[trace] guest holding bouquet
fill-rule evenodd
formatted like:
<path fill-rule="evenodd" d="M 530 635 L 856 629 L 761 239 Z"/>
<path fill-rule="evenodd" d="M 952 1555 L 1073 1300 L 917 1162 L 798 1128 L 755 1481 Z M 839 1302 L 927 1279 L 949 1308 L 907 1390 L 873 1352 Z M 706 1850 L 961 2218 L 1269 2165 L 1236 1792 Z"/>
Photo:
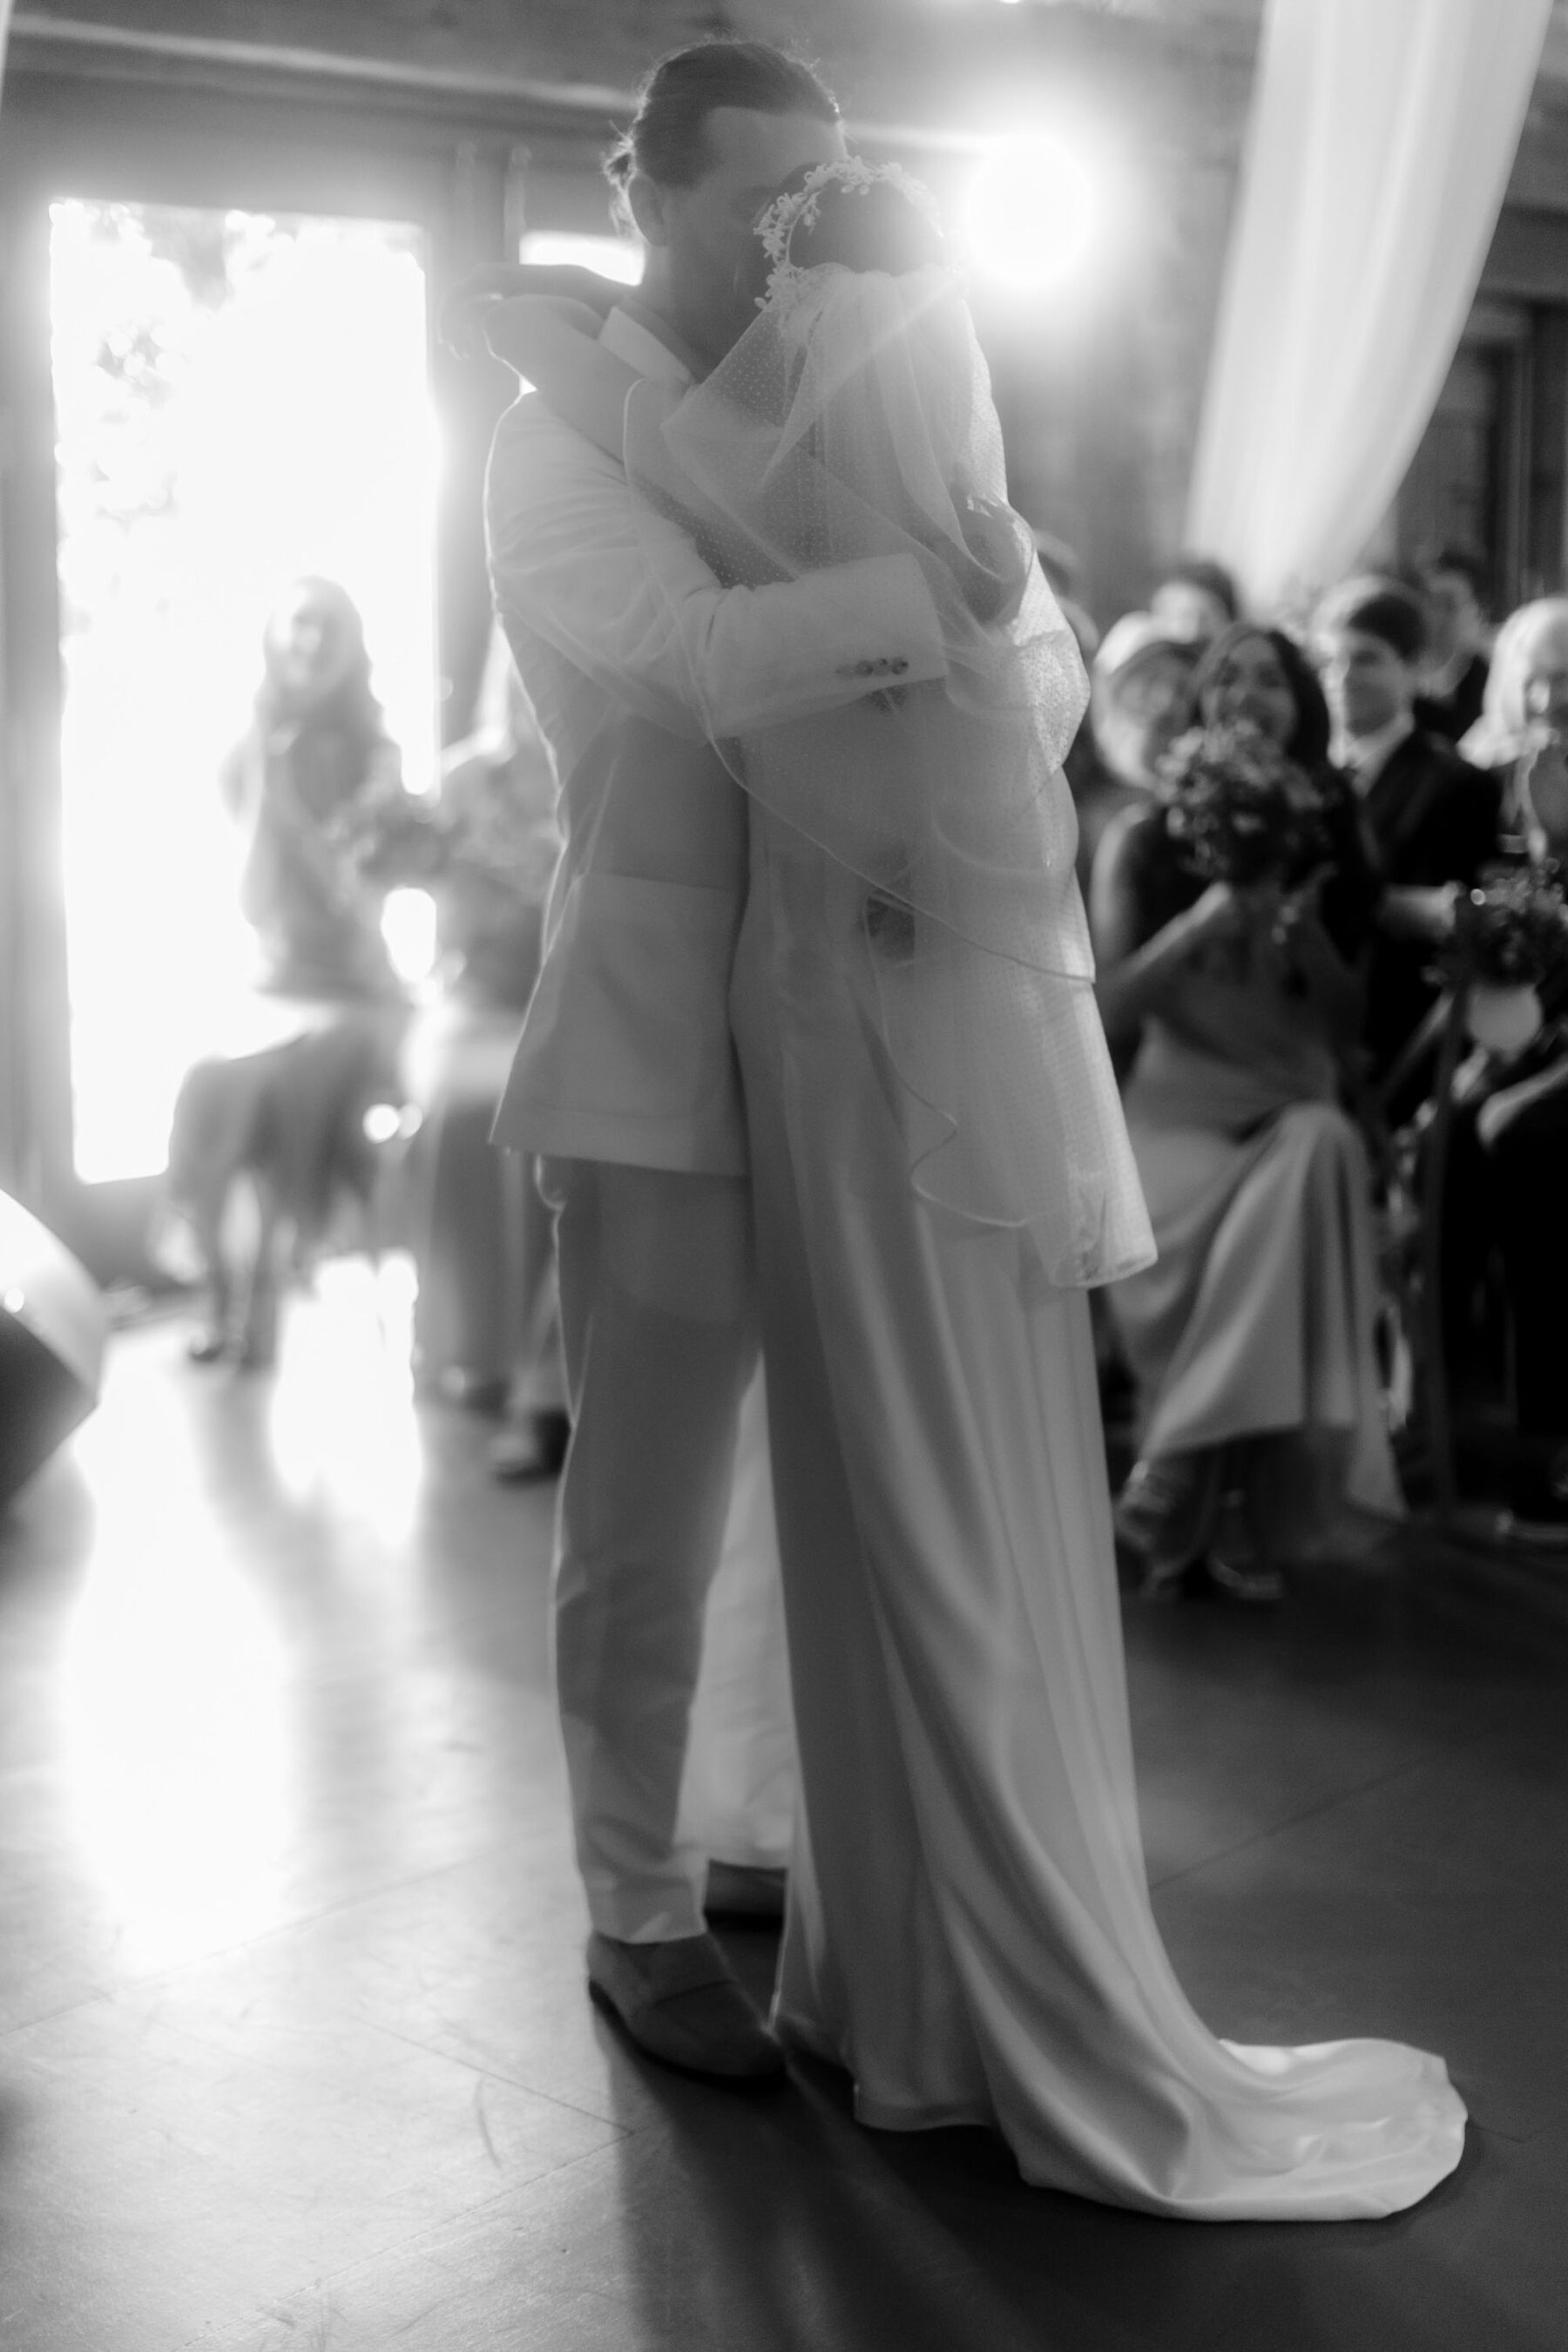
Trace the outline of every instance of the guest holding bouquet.
<path fill-rule="evenodd" d="M 1445 1315 L 1450 1360 L 1475 1352 L 1468 1308 L 1485 1268 L 1477 1236 L 1494 1240 L 1506 1300 L 1506 1357 L 1517 1437 L 1507 1506 L 1507 1533 L 1532 1546 L 1568 1549 L 1568 919 L 1563 911 L 1563 876 L 1568 873 L 1568 598 L 1545 598 L 1519 608 L 1499 635 L 1482 718 L 1464 741 L 1467 756 L 1491 768 L 1503 783 L 1502 862 L 1483 871 L 1479 887 L 1460 902 L 1446 961 L 1448 978 L 1468 987 L 1475 1049 L 1457 1080 L 1458 1108 L 1449 1152 L 1444 1243 Z"/>
<path fill-rule="evenodd" d="M 1158 1247 L 1158 1263 L 1111 1288 L 1111 1307 L 1140 1395 L 1140 1453 L 1118 1504 L 1118 1533 L 1152 1595 L 1209 1586 L 1239 1600 L 1278 1599 L 1288 1556 L 1323 1539 L 1348 1506 L 1392 1515 L 1401 1508 L 1372 1352 L 1375 1291 L 1366 1158 L 1357 1130 L 1337 1104 L 1342 1060 L 1358 1038 L 1376 882 L 1352 792 L 1327 763 L 1328 715 L 1321 690 L 1295 644 L 1282 633 L 1241 622 L 1215 641 L 1194 680 L 1199 726 L 1173 747 L 1151 804 L 1126 812 L 1105 836 L 1095 866 L 1092 898 L 1100 1002 L 1109 1034 L 1132 1056 L 1123 1101 Z M 1235 1498 L 1223 1549 L 1215 1541 L 1226 1496 Z"/>
<path fill-rule="evenodd" d="M 1531 785 L 1536 803 L 1550 808 L 1558 858 L 1534 871 L 1528 887 L 1536 934 L 1527 946 L 1532 979 L 1512 992 L 1535 998 L 1540 1015 L 1532 1034 L 1482 1046 L 1484 1060 L 1473 1095 L 1475 1134 L 1485 1172 L 1483 1200 L 1501 1258 L 1508 1304 L 1508 1362 L 1516 1432 L 1505 1531 L 1518 1540 L 1554 1549 L 1568 1549 L 1568 1224 L 1563 1204 L 1568 1195 L 1568 915 L 1563 907 L 1560 858 L 1568 856 L 1568 759 L 1559 740 L 1535 761 Z M 1493 898 L 1495 885 L 1477 896 Z"/>
<path fill-rule="evenodd" d="M 266 1369 L 275 1358 L 279 1293 L 288 1265 L 309 1261 L 344 1201 L 368 1204 L 377 1163 L 363 1121 L 371 1107 L 397 1099 L 396 1049 L 407 1006 L 382 933 L 382 908 L 389 887 L 423 876 L 432 838 L 424 805 L 403 787 L 399 751 L 386 732 L 358 610 L 339 583 L 311 574 L 289 586 L 265 625 L 262 671 L 248 727 L 222 766 L 217 785 L 238 843 L 238 908 L 253 936 L 252 982 L 232 1003 L 221 998 L 212 1007 L 213 1046 L 184 1076 L 172 1115 L 167 1189 L 156 1246 L 205 1283 L 206 1312 L 188 1350 L 195 1360 Z M 247 1253 L 236 1253 L 227 1210 L 237 1187 L 254 1195 L 256 1238 Z"/>
<path fill-rule="evenodd" d="M 1460 753 L 1474 766 L 1491 772 L 1502 782 L 1503 826 L 1511 835 L 1529 828 L 1522 786 L 1525 756 L 1542 739 L 1543 730 L 1568 731 L 1568 595 L 1537 599 L 1516 609 L 1502 625 L 1496 640 L 1480 716 L 1459 743 Z"/>

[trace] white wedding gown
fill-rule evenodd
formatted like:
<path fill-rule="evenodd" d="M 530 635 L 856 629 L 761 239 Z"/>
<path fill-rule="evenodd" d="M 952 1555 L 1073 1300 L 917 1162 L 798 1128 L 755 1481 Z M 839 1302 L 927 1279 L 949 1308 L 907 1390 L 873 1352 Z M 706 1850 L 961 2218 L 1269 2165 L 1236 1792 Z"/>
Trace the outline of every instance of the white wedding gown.
<path fill-rule="evenodd" d="M 753 802 L 752 889 L 736 963 L 732 1008 L 752 1129 L 772 1434 L 803 1790 L 777 2010 L 784 2034 L 850 2070 L 859 2117 L 894 2130 L 966 2123 L 998 2126 L 1029 2181 L 1160 2213 L 1200 2219 L 1330 2219 L 1387 2214 L 1417 2201 L 1458 2162 L 1466 2115 L 1438 2057 L 1382 2041 L 1346 2040 L 1303 2049 L 1248 2049 L 1215 2038 L 1182 1996 L 1151 1914 L 1138 1823 L 1108 1498 L 1086 1296 L 1046 1288 L 1019 1234 L 949 1225 L 914 1197 L 908 1150 L 861 1009 L 854 961 L 878 953 L 863 927 L 864 883 Z"/>

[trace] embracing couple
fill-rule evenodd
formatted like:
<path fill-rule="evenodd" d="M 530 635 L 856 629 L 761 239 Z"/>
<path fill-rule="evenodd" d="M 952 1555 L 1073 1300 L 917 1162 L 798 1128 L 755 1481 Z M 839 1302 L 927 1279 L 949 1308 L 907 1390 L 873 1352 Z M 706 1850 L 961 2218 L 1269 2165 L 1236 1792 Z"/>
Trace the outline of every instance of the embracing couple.
<path fill-rule="evenodd" d="M 807 68 L 764 46 L 721 40 L 663 59 L 610 166 L 647 251 L 641 289 L 503 277 L 486 331 L 534 387 L 499 426 L 488 498 L 500 617 L 559 766 L 565 838 L 541 975 L 497 1131 L 541 1157 L 556 1224 L 574 1438 L 562 1489 L 556 1663 L 595 1990 L 647 2050 L 743 2082 L 778 2072 L 780 2039 L 846 2066 L 863 2122 L 898 2130 L 975 2122 L 1001 2129 L 1028 2180 L 1168 2214 L 1212 2218 L 1373 2216 L 1411 2204 L 1458 2161 L 1465 2116 L 1439 2060 L 1385 2042 L 1251 2050 L 1216 2041 L 1185 2003 L 1152 1920 L 1140 1839 L 1087 1289 L 1148 1261 L 1149 1234 L 1098 1018 L 1061 760 L 1082 713 L 1082 668 L 1006 493 L 989 384 L 934 206 L 904 174 L 849 158 L 835 102 Z M 702 1918 L 704 1854 L 682 1808 L 692 1693 L 761 1349 L 801 1783 L 773 2030 L 750 2011 Z"/>

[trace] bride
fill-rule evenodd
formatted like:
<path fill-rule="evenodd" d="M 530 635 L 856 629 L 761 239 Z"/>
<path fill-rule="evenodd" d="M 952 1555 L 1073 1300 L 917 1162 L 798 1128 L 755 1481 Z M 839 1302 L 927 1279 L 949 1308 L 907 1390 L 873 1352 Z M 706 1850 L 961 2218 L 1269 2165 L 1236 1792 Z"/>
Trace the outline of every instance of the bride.
<path fill-rule="evenodd" d="M 751 878 L 730 1002 L 751 1130 L 771 1428 L 804 1796 L 776 2000 L 780 2032 L 850 2071 L 860 2119 L 893 2130 L 980 2123 L 1000 2128 L 1028 2180 L 1164 2214 L 1213 2219 L 1380 2216 L 1422 2198 L 1459 2160 L 1465 2114 L 1438 2058 L 1383 2041 L 1258 2049 L 1215 2039 L 1184 2000 L 1152 1920 L 1142 1853 L 1087 1290 L 1148 1263 L 1152 1248 L 1095 1004 L 1062 759 L 1085 700 L 1081 665 L 1005 492 L 999 433 L 984 363 L 930 199 L 900 173 L 850 159 L 789 182 L 758 223 L 756 320 L 712 375 L 682 394 L 636 377 L 594 341 L 599 311 L 529 295 L 494 305 L 489 339 L 572 423 L 619 457 L 647 510 L 679 517 L 721 583 L 741 588 L 900 549 L 919 560 L 944 624 L 946 676 L 717 744 L 750 800 Z"/>

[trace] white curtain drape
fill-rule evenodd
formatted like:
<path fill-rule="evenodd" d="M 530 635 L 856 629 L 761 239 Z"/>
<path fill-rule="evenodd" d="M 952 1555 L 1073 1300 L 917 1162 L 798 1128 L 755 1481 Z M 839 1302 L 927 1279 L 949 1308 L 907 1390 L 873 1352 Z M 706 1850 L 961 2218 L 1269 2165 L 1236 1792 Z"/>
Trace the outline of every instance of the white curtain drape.
<path fill-rule="evenodd" d="M 0 89 L 3 89 L 5 59 L 12 11 L 12 0 L 0 0 Z"/>
<path fill-rule="evenodd" d="M 1257 610 L 1289 606 L 1352 565 L 1388 507 L 1428 422 L 1467 318 L 1502 199 L 1541 55 L 1552 0 L 1269 0 L 1188 510 L 1187 543 L 1233 565 Z"/>

